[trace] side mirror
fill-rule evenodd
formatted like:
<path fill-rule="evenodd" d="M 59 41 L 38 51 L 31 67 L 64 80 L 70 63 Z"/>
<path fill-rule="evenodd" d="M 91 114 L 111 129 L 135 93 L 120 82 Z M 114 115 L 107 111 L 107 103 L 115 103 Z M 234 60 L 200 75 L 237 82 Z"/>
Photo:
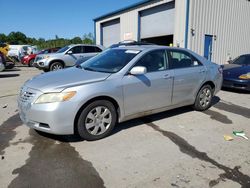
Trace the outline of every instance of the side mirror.
<path fill-rule="evenodd" d="M 70 49 L 67 53 L 68 55 L 72 55 L 73 53 Z"/>
<path fill-rule="evenodd" d="M 131 75 L 143 75 L 147 73 L 147 71 L 146 67 L 140 66 L 135 66 L 137 67 L 133 67 L 130 72 Z"/>

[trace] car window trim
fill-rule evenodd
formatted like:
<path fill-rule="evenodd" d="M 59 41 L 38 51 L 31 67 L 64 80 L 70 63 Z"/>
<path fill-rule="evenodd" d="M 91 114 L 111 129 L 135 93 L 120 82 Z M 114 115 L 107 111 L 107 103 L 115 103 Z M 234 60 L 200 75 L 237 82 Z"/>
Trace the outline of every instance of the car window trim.
<path fill-rule="evenodd" d="M 142 55 L 131 67 L 125 74 L 124 76 L 127 76 L 131 74 L 129 74 L 132 69 L 133 68 L 134 68 L 137 63 L 149 53 L 156 51 L 164 51 L 165 55 L 164 56 L 165 65 L 164 66 L 165 69 L 164 70 L 160 70 L 151 72 L 147 72 L 146 74 L 160 72 L 168 70 L 170 70 L 169 68 L 169 61 L 167 62 L 165 61 L 169 58 L 166 58 L 167 54 L 167 50 L 165 49 L 153 49 L 155 50 L 151 50 Z M 167 63 L 168 65 L 166 65 Z"/>
<path fill-rule="evenodd" d="M 167 49 L 167 53 L 169 61 L 169 65 L 170 65 L 171 64 L 171 66 L 169 66 L 170 67 L 168 68 L 172 70 L 175 69 L 187 69 L 189 68 L 202 67 L 200 66 L 204 67 L 204 64 L 195 57 L 190 53 L 184 50 L 172 49 Z M 191 57 L 192 61 L 196 61 L 200 64 L 198 66 L 184 67 L 176 68 L 172 68 L 172 66 L 171 54 L 170 54 L 171 52 L 184 53 L 184 55 L 189 55 Z"/>
<path fill-rule="evenodd" d="M 70 51 L 72 51 L 74 55 L 75 54 L 80 54 L 84 52 L 82 52 L 83 46 L 74 46 L 67 51 L 67 52 Z M 81 48 L 80 53 L 74 53 L 73 50 L 73 49 L 77 47 L 80 47 Z"/>

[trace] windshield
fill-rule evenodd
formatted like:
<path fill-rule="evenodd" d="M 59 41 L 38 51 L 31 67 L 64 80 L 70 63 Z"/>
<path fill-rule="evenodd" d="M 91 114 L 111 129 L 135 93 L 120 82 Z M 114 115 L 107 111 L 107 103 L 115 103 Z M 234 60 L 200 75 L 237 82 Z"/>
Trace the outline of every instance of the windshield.
<path fill-rule="evenodd" d="M 136 55 L 140 53 L 140 51 L 136 50 L 116 49 L 110 49 L 108 50 L 107 50 L 95 57 L 88 60 L 81 64 L 81 67 L 86 70 L 101 72 L 111 73 L 115 73 L 119 71 L 131 61 Z"/>
<path fill-rule="evenodd" d="M 48 50 L 43 50 L 38 53 L 39 54 L 47 54 L 48 52 Z"/>
<path fill-rule="evenodd" d="M 232 64 L 245 65 L 250 65 L 250 55 L 244 55 L 242 56 L 241 56 L 237 58 L 234 60 L 233 60 Z"/>
<path fill-rule="evenodd" d="M 66 46 L 62 48 L 57 51 L 57 53 L 62 53 L 66 51 L 71 47 L 68 46 Z"/>

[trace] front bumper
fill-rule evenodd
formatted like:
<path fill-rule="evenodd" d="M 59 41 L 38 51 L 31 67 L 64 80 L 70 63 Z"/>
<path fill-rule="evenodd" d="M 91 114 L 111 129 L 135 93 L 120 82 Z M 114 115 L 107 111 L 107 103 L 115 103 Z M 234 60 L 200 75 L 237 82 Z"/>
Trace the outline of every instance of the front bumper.
<path fill-rule="evenodd" d="M 74 134 L 74 120 L 76 112 L 75 111 L 77 104 L 69 101 L 65 102 L 58 103 L 38 104 L 34 104 L 34 101 L 42 94 L 40 91 L 29 88 L 19 96 L 18 101 L 19 115 L 24 124 L 31 128 L 44 132 L 59 135 L 67 135 Z M 27 97 L 24 93 L 32 93 L 32 97 Z M 25 99 L 30 98 L 27 100 Z"/>
<path fill-rule="evenodd" d="M 29 60 L 27 59 L 22 58 L 21 63 L 24 64 L 28 64 L 29 62 Z"/>
<path fill-rule="evenodd" d="M 49 68 L 49 64 L 46 59 L 42 59 L 44 60 L 40 60 L 36 61 L 36 59 L 33 65 L 35 67 L 41 70 L 48 69 Z"/>
<path fill-rule="evenodd" d="M 250 80 L 238 80 L 228 79 L 224 79 L 223 82 L 223 87 L 225 88 L 229 88 L 243 90 L 250 91 Z"/>

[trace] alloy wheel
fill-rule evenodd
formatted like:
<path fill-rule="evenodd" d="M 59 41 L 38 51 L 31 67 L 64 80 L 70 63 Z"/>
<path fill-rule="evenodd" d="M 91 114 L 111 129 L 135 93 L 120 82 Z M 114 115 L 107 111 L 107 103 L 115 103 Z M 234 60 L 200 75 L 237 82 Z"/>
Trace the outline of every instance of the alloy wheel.
<path fill-rule="evenodd" d="M 93 135 L 100 135 L 106 132 L 109 128 L 112 122 L 112 115 L 110 111 L 107 107 L 101 106 L 97 106 L 88 113 L 85 120 L 85 126 L 88 132 Z"/>
<path fill-rule="evenodd" d="M 59 70 L 64 68 L 60 65 L 58 64 L 57 64 L 52 67 L 52 71 L 54 71 Z"/>
<path fill-rule="evenodd" d="M 212 93 L 210 89 L 208 88 L 204 88 L 201 93 L 199 98 L 200 104 L 201 106 L 205 108 L 206 107 L 210 104 L 212 97 Z"/>

